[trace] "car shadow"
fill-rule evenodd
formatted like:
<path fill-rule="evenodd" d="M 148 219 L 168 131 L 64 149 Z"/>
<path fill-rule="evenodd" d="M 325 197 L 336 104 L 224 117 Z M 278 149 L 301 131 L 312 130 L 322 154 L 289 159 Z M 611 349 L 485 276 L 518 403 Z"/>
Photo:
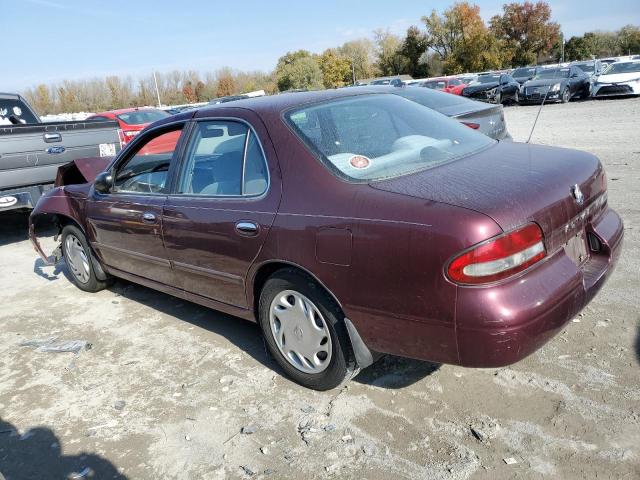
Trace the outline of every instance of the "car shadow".
<path fill-rule="evenodd" d="M 3 246 L 22 241 L 28 239 L 28 222 L 30 211 L 20 210 L 14 210 L 0 213 L 0 224 L 2 225 L 0 228 L 0 246 Z"/>
<path fill-rule="evenodd" d="M 0 418 L 0 477 L 7 480 L 56 478 L 54 479 L 82 478 L 127 480 L 110 461 L 94 453 L 82 452 L 75 455 L 62 455 L 63 447 L 59 439 L 50 428 L 42 426 L 32 428 L 21 434 L 14 425 Z"/>
<path fill-rule="evenodd" d="M 149 288 L 122 280 L 118 280 L 108 290 L 127 299 L 142 304 L 185 322 L 224 337 L 238 348 L 250 355 L 264 366 L 283 376 L 284 372 L 268 351 L 261 332 L 257 324 L 153 290 Z M 391 389 L 399 389 L 416 383 L 439 369 L 439 364 L 386 355 L 357 375 L 354 381 L 364 384 Z"/>
<path fill-rule="evenodd" d="M 58 262 L 54 267 L 52 273 L 47 273 L 43 268 L 50 268 L 50 266 L 45 264 L 45 262 L 38 256 L 34 262 L 33 272 L 43 278 L 47 280 L 52 281 L 59 279 L 60 272 L 68 279 L 70 279 L 68 270 L 65 262 L 63 261 Z"/>
<path fill-rule="evenodd" d="M 639 325 L 638 330 L 635 342 L 635 352 L 637 359 L 638 363 L 640 363 L 640 327 Z"/>

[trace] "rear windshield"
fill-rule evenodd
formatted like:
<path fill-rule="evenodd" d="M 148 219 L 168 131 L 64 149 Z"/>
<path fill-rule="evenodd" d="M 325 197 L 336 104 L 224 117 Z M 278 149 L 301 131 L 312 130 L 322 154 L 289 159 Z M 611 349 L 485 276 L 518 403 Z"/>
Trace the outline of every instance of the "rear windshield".
<path fill-rule="evenodd" d="M 467 105 L 471 108 L 473 106 L 477 106 L 478 103 L 458 95 L 454 95 L 429 89 L 417 88 L 400 88 L 393 92 L 393 94 L 398 95 L 418 103 L 424 106 L 440 111 L 449 107 Z"/>
<path fill-rule="evenodd" d="M 544 69 L 540 71 L 536 77 L 538 79 L 543 79 L 564 78 L 569 78 L 570 69 L 566 68 L 561 69 Z"/>
<path fill-rule="evenodd" d="M 614 74 L 629 73 L 640 72 L 640 62 L 626 62 L 624 63 L 615 63 L 610 66 L 606 73 L 607 74 Z"/>
<path fill-rule="evenodd" d="M 0 98 L 0 125 L 10 125 L 14 123 L 10 121 L 9 117 L 13 116 L 17 119 L 19 123 L 23 124 L 27 123 L 31 124 L 35 123 L 39 123 L 37 119 L 21 100 L 17 99 Z"/>
<path fill-rule="evenodd" d="M 162 119 L 171 116 L 168 112 L 154 109 L 146 109 L 142 110 L 134 111 L 117 115 L 117 118 L 123 122 L 130 125 L 137 125 L 151 123 Z"/>
<path fill-rule="evenodd" d="M 393 94 L 372 94 L 343 99 L 338 99 L 289 111 L 284 117 L 305 143 L 334 173 L 349 181 L 361 182 L 387 179 L 431 168 L 464 157 L 493 145 L 495 141 L 475 131 L 428 108 Z"/>

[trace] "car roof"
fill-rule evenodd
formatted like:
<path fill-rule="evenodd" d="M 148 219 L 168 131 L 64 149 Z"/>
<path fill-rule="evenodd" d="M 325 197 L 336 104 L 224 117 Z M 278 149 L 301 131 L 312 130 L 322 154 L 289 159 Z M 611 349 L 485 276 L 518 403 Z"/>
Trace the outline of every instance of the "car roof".
<path fill-rule="evenodd" d="M 96 113 L 93 115 L 118 115 L 131 112 L 143 110 L 157 110 L 156 108 L 152 107 L 129 107 L 131 108 L 126 108 L 107 111 Z"/>
<path fill-rule="evenodd" d="M 216 111 L 222 108 L 236 107 L 253 111 L 257 113 L 281 113 L 289 109 L 307 104 L 316 103 L 335 99 L 351 97 L 376 93 L 391 93 L 391 89 L 400 87 L 376 86 L 365 86 L 357 88 L 296 92 L 289 92 L 268 96 L 254 97 L 236 100 L 220 104 L 203 107 L 197 110 L 197 116 L 201 118 L 207 116 L 207 114 L 215 115 Z M 390 89 L 388 92 L 381 89 Z"/>

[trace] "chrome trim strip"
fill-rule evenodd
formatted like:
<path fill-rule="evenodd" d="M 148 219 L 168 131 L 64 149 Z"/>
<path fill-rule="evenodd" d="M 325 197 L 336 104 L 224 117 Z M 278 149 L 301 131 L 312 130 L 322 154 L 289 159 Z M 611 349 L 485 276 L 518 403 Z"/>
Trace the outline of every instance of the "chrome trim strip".
<path fill-rule="evenodd" d="M 92 242 L 91 246 L 99 250 L 106 250 L 125 255 L 141 260 L 167 267 L 167 268 L 171 268 L 171 263 L 169 260 L 132 251 L 116 247 L 106 245 L 96 242 Z"/>
<path fill-rule="evenodd" d="M 175 270 L 178 270 L 207 277 L 230 282 L 240 285 L 244 285 L 244 279 L 240 276 L 219 271 L 205 268 L 180 262 L 171 262 Z"/>

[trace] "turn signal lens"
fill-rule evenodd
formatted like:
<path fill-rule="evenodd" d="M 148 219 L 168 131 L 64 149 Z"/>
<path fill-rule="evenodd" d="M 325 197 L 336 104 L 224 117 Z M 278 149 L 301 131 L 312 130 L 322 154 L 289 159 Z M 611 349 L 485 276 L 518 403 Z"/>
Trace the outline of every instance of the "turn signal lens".
<path fill-rule="evenodd" d="M 543 234 L 538 224 L 532 224 L 482 243 L 457 257 L 448 265 L 447 274 L 452 281 L 463 284 L 481 284 L 493 282 L 503 279 L 522 271 L 544 258 L 546 254 L 543 238 Z"/>

